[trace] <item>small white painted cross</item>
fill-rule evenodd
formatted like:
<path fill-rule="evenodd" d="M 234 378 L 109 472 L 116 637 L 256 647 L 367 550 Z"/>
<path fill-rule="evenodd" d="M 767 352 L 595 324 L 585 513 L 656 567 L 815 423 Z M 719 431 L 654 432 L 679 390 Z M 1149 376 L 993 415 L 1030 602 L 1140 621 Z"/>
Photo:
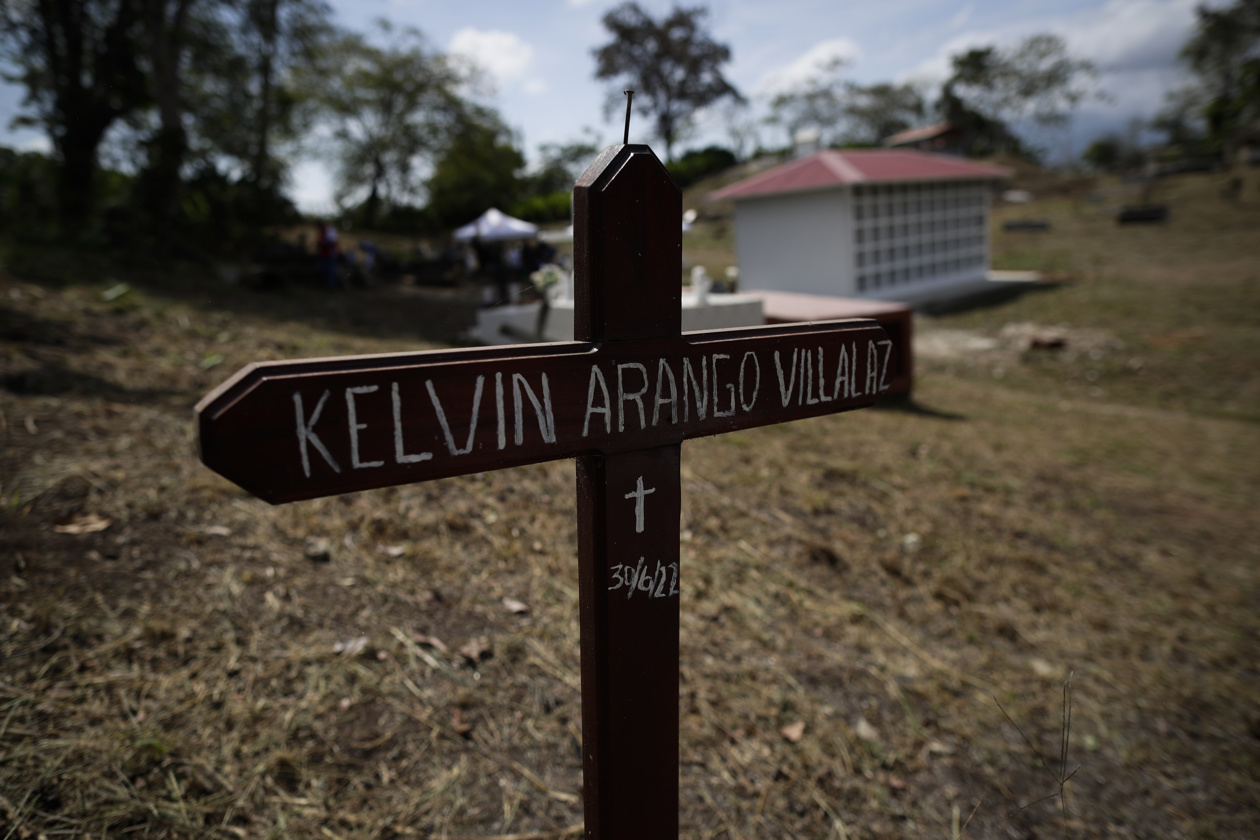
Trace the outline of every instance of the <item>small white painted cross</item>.
<path fill-rule="evenodd" d="M 626 499 L 635 499 L 635 529 L 636 533 L 642 533 L 644 529 L 644 497 L 655 492 L 655 488 L 644 489 L 643 477 L 639 476 L 636 480 L 636 489 L 625 495 Z"/>

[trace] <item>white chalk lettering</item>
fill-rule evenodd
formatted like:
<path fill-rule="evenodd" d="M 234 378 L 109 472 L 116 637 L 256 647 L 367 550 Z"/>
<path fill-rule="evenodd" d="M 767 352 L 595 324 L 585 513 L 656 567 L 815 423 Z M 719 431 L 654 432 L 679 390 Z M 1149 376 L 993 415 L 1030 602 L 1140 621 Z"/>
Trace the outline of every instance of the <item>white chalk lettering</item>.
<path fill-rule="evenodd" d="M 825 391 L 824 382 L 824 352 L 823 347 L 819 346 L 817 351 L 818 361 L 818 375 L 817 379 L 818 387 L 818 395 L 820 401 L 832 401 L 834 396 L 827 396 Z"/>
<path fill-rule="evenodd" d="M 426 387 L 445 437 L 450 455 L 463 455 L 472 451 L 478 419 L 480 402 L 483 391 L 485 376 L 479 375 L 476 381 L 470 416 L 469 430 L 465 446 L 461 449 L 456 445 L 452 431 L 441 403 L 434 388 L 432 380 L 426 380 Z"/>
<path fill-rule="evenodd" d="M 655 393 L 652 423 L 653 428 L 658 425 L 661 406 L 668 403 L 670 407 L 670 424 L 677 424 L 678 420 L 677 405 L 677 387 L 674 375 L 666 359 L 661 357 L 658 361 L 657 377 Z M 665 398 L 663 394 L 663 386 L 667 377 L 668 381 L 669 397 Z"/>
<path fill-rule="evenodd" d="M 736 389 L 734 383 L 728 383 L 723 386 L 728 389 L 730 397 L 730 410 L 719 410 L 718 361 L 731 358 L 726 354 L 713 354 L 712 359 L 714 393 L 713 394 L 713 410 L 714 417 L 727 417 L 735 415 L 736 397 Z"/>
<path fill-rule="evenodd" d="M 640 423 L 640 429 L 646 429 L 646 419 L 642 396 L 647 392 L 649 385 L 646 368 L 640 363 L 624 363 L 617 365 L 618 406 L 618 431 L 624 431 L 625 426 L 624 417 L 624 404 L 629 401 L 636 402 Z M 626 393 L 623 372 L 628 369 L 637 369 L 643 379 L 643 385 L 641 389 L 632 393 Z"/>
<path fill-rule="evenodd" d="M 502 450 L 506 448 L 506 424 L 504 402 L 504 395 L 503 376 L 502 372 L 496 372 L 495 377 L 497 427 L 497 441 L 498 449 Z"/>
<path fill-rule="evenodd" d="M 799 404 L 814 405 L 820 401 L 813 396 L 813 367 L 812 358 L 807 349 L 801 349 L 802 363 L 801 378 L 801 389 L 800 389 L 802 400 Z"/>
<path fill-rule="evenodd" d="M 849 383 L 851 397 L 862 396 L 862 392 L 858 390 L 857 365 L 858 367 L 858 348 L 857 343 L 855 340 L 851 345 Z"/>
<path fill-rule="evenodd" d="M 543 440 L 547 443 L 556 443 L 555 424 L 547 376 L 545 372 L 540 375 L 543 395 L 541 404 L 528 382 L 522 374 L 516 373 L 512 374 L 512 382 L 515 413 L 515 443 L 519 446 L 523 444 L 524 434 L 522 390 L 533 406 Z"/>
<path fill-rule="evenodd" d="M 877 349 L 874 341 L 868 341 L 867 356 L 865 389 L 867 394 L 874 394 L 878 392 L 879 386 L 879 363 Z"/>
<path fill-rule="evenodd" d="M 759 392 L 760 376 L 760 365 L 755 352 L 750 350 L 745 352 L 741 360 L 739 373 L 740 393 L 740 406 L 746 412 L 751 411 L 755 404 Z M 751 358 L 755 375 L 751 398 L 746 398 L 746 366 Z"/>
<path fill-rule="evenodd" d="M 636 566 L 625 564 L 617 564 L 611 568 L 614 583 L 608 587 L 608 592 L 620 589 L 624 586 L 627 590 L 627 600 L 637 592 L 645 592 L 649 599 L 678 596 L 678 563 L 662 565 L 658 559 L 654 572 L 650 572 L 645 566 L 645 557 L 640 557 Z"/>
<path fill-rule="evenodd" d="M 785 382 L 782 368 L 780 360 L 779 351 L 774 351 L 774 360 L 780 388 L 781 405 L 786 408 L 790 403 L 796 376 L 798 350 L 793 347 L 792 356 L 792 361 L 789 378 Z"/>
<path fill-rule="evenodd" d="M 582 437 L 588 437 L 591 414 L 604 414 L 605 434 L 611 434 L 611 412 L 609 391 L 603 375 L 597 365 L 592 365 L 588 389 L 588 397 Z M 603 407 L 596 407 L 594 403 L 595 391 L 597 383 L 603 396 Z"/>
<path fill-rule="evenodd" d="M 310 466 L 307 446 L 308 442 L 313 445 L 335 472 L 340 473 L 341 469 L 329 452 L 313 429 L 319 418 L 325 403 L 329 396 L 330 392 L 325 390 L 308 422 L 304 417 L 303 403 L 300 392 L 294 392 L 293 399 L 295 405 L 296 427 L 301 459 L 305 476 L 310 477 Z"/>
<path fill-rule="evenodd" d="M 684 422 L 688 422 L 690 418 L 690 395 L 695 397 L 697 419 L 703 421 L 707 418 L 708 395 L 708 376 L 707 357 L 701 356 L 702 373 L 701 380 L 697 381 L 689 358 L 683 358 L 683 384 Z"/>
<path fill-rule="evenodd" d="M 359 455 L 359 443 L 358 430 L 367 428 L 366 424 L 358 424 L 357 417 L 355 395 L 372 393 L 378 390 L 377 385 L 346 388 L 345 392 L 348 414 L 348 426 L 351 449 L 351 462 L 354 469 L 383 466 L 384 462 L 380 461 L 361 462 Z"/>
<path fill-rule="evenodd" d="M 848 369 L 849 364 L 847 347 L 842 343 L 840 346 L 840 351 L 835 379 L 833 389 L 833 398 L 845 397 L 846 398 L 850 396 L 849 392 L 850 380 Z"/>
<path fill-rule="evenodd" d="M 431 452 L 423 452 L 416 454 L 409 454 L 405 452 L 402 430 L 400 390 L 397 382 L 391 382 L 393 418 L 394 444 L 396 463 L 415 463 L 429 460 L 433 457 Z"/>
<path fill-rule="evenodd" d="M 884 347 L 884 353 L 879 386 L 879 390 L 881 393 L 887 390 L 889 386 L 887 379 L 893 343 L 891 340 L 881 340 L 879 345 Z"/>

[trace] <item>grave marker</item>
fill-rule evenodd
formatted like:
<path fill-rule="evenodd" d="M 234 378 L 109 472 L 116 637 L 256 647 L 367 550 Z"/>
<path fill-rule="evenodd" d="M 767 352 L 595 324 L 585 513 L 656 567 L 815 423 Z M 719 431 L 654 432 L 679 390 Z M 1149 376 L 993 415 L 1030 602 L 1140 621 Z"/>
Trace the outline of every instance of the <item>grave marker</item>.
<path fill-rule="evenodd" d="M 888 388 L 893 344 L 873 320 L 680 333 L 681 193 L 649 147 L 625 144 L 606 148 L 578 181 L 574 192 L 576 301 L 575 342 L 250 364 L 197 404 L 202 460 L 211 468 L 268 502 L 279 503 L 571 457 L 577 458 L 585 836 L 607 840 L 674 837 L 678 831 L 678 710 L 680 451 L 685 439 L 869 406 Z"/>

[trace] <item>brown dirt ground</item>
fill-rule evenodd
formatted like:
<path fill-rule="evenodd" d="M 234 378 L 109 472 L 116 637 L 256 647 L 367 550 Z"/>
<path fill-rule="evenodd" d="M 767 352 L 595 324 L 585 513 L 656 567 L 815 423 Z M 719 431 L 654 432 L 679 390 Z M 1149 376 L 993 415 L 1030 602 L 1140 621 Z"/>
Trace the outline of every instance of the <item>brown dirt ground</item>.
<path fill-rule="evenodd" d="M 89 255 L 43 255 L 0 281 L 0 837 L 572 837 L 582 818 L 573 466 L 565 462 L 277 507 L 258 502 L 198 465 L 191 405 L 239 366 L 257 359 L 417 349 L 417 334 L 451 335 L 470 312 L 459 292 L 408 291 L 407 310 L 386 289 L 332 299 L 300 289 L 273 296 L 224 287 L 208 277 L 127 270 Z M 1014 351 L 1000 359 L 1011 375 L 994 377 L 992 356 L 925 359 L 913 404 L 692 441 L 684 447 L 681 758 L 683 836 L 698 838 L 1248 838 L 1260 822 L 1260 561 L 1254 512 L 1260 499 L 1260 428 L 1253 396 L 1235 412 L 1198 409 L 1220 387 L 1193 356 L 1151 356 L 1178 388 L 1158 398 L 1083 378 L 1093 344 L 1051 364 Z M 1148 328 L 1117 308 L 1112 325 L 1092 323 L 1087 302 L 1145 282 L 1163 299 L 1165 272 L 1128 255 L 1125 270 L 1075 273 L 1069 286 L 982 310 L 922 321 L 923 334 L 950 328 L 1001 342 L 1005 324 L 1067 324 L 1069 339 L 1135 342 Z M 1246 289 L 1255 240 L 1201 270 Z M 1066 680 L 1072 686 L 1066 771 L 1060 765 Z M 304 556 L 310 537 L 329 540 L 328 563 Z M 1259 356 L 1250 338 L 1238 363 L 1254 371 Z M 1070 772 L 1063 822 L 1058 778 Z M 1214 353 L 1210 331 L 1190 345 Z M 132 291 L 105 301 L 120 278 Z"/>

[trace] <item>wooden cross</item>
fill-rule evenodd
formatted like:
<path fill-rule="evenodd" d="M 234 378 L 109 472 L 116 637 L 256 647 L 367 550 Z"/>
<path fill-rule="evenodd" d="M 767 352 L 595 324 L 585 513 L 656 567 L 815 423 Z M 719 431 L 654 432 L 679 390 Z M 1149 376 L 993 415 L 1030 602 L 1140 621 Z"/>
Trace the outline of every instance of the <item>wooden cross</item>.
<path fill-rule="evenodd" d="M 678 827 L 678 754 L 680 449 L 685 439 L 869 406 L 888 385 L 892 345 L 876 322 L 860 320 L 684 333 L 680 329 L 681 193 L 649 147 L 623 144 L 606 148 L 576 183 L 574 194 L 576 302 L 574 342 L 250 364 L 197 405 L 203 463 L 257 496 L 275 504 L 575 456 L 577 472 L 585 836 L 609 840 L 677 837 Z"/>

